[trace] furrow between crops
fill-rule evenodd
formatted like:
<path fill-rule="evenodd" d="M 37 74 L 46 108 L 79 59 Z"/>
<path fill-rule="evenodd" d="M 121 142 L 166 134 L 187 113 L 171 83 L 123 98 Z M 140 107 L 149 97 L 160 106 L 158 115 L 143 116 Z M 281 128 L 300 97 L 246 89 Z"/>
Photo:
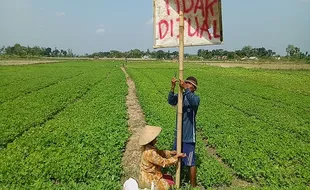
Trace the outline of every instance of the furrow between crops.
<path fill-rule="evenodd" d="M 231 186 L 235 188 L 238 187 L 243 187 L 241 188 L 247 187 L 251 187 L 256 186 L 256 184 L 246 181 L 243 177 L 239 175 L 235 172 L 233 168 L 232 168 L 227 164 L 225 162 L 221 156 L 217 153 L 216 148 L 213 147 L 208 144 L 208 140 L 203 139 L 201 135 L 201 130 L 198 136 L 200 140 L 205 143 L 206 150 L 208 155 L 209 155 L 216 160 L 225 168 L 231 171 L 232 175 L 232 179 L 230 187 Z"/>
<path fill-rule="evenodd" d="M 108 78 L 111 72 L 108 72 L 106 77 L 105 78 L 95 82 L 95 83 L 87 88 L 86 88 L 85 92 L 82 93 L 78 95 L 67 104 L 64 106 L 60 107 L 54 111 L 49 114 L 46 118 L 44 118 L 42 122 L 37 123 L 31 126 L 25 130 L 18 133 L 12 139 L 8 139 L 5 143 L 1 144 L 0 145 L 0 150 L 7 148 L 8 144 L 12 143 L 17 139 L 19 138 L 30 129 L 33 127 L 43 126 L 49 121 L 54 119 L 68 107 L 83 99 L 84 96 L 87 95 L 90 90 L 103 81 Z"/>
<path fill-rule="evenodd" d="M 309 105 L 302 105 L 305 107 L 303 107 L 300 105 L 296 105 L 292 103 L 286 102 L 284 100 L 268 97 L 267 97 L 263 95 L 256 94 L 249 91 L 244 90 L 240 89 L 238 89 L 228 86 L 226 86 L 226 89 L 229 89 L 237 94 L 243 93 L 243 94 L 252 96 L 259 99 L 264 100 L 277 105 L 284 106 L 292 106 L 303 111 L 305 111 L 309 110 Z M 299 95 L 308 97 L 310 96 L 303 94 L 301 94 Z M 280 89 L 275 89 L 278 90 L 282 90 Z"/>
<path fill-rule="evenodd" d="M 129 177 L 133 178 L 137 180 L 139 179 L 139 175 L 141 152 L 141 148 L 139 145 L 139 133 L 144 127 L 146 123 L 144 114 L 136 94 L 136 89 L 134 81 L 130 78 L 125 69 L 126 68 L 122 68 L 127 80 L 128 90 L 128 94 L 126 98 L 127 111 L 129 116 L 128 121 L 128 128 L 132 135 L 128 140 L 126 144 L 126 148 L 122 159 L 122 163 L 124 171 L 124 174 L 121 180 L 122 185 Z"/>
<path fill-rule="evenodd" d="M 54 119 L 50 120 L 42 126 L 32 128 L 2 151 L 0 153 L 0 186 L 5 189 L 121 189 L 120 181 L 122 173 L 121 160 L 123 148 L 129 135 L 127 129 L 127 118 L 125 100 L 125 95 L 128 91 L 123 74 L 118 67 L 108 63 L 96 62 L 97 64 L 82 65 L 86 68 L 98 66 L 106 66 L 96 70 L 90 78 L 91 84 L 98 83 L 93 86 L 89 85 L 89 90 L 79 99 L 74 99 L 70 98 L 72 104 L 68 106 L 62 111 L 57 114 Z"/>
<path fill-rule="evenodd" d="M 32 93 L 37 92 L 46 88 L 50 87 L 54 85 L 56 85 L 60 83 L 74 78 L 79 76 L 83 74 L 84 73 L 80 73 L 78 74 L 70 77 L 64 78 L 65 79 L 59 81 L 55 81 L 44 86 L 40 87 L 36 89 L 34 89 L 31 91 L 27 91 L 22 93 L 22 94 L 2 102 L 0 100 L 0 105 L 5 103 L 9 101 L 14 101 L 14 100 L 24 96 L 28 95 Z"/>
<path fill-rule="evenodd" d="M 160 95 L 161 94 L 165 99 L 167 98 L 163 96 L 165 96 L 167 95 L 162 92 L 163 91 L 158 90 L 158 86 L 157 86 L 155 81 L 154 83 L 154 79 L 149 76 L 144 73 L 146 72 L 142 72 L 138 70 L 137 71 L 141 73 L 143 74 L 141 75 L 143 75 L 148 79 L 150 80 L 152 85 L 154 85 L 154 87 L 157 91 Z"/>
<path fill-rule="evenodd" d="M 309 136 L 304 134 L 310 134 L 310 131 L 306 129 L 305 129 L 302 131 L 290 129 L 284 129 L 279 126 L 275 125 L 271 122 L 265 119 L 258 114 L 251 113 L 235 105 L 231 104 L 222 101 L 218 101 L 221 103 L 226 106 L 236 110 L 243 114 L 244 115 L 249 118 L 253 118 L 261 122 L 266 124 L 268 126 L 272 126 L 273 128 L 274 129 L 280 132 L 285 132 L 291 135 L 304 142 L 309 143 L 310 143 L 309 137 L 308 139 L 307 136 Z M 306 121 L 304 124 L 305 126 L 308 125 L 309 125 L 309 121 Z"/>
<path fill-rule="evenodd" d="M 139 100 L 144 111 L 147 123 L 151 125 L 160 126 L 163 128 L 162 134 L 159 136 L 159 140 L 158 147 L 162 149 L 171 149 L 173 143 L 175 124 L 175 108 L 171 107 L 167 102 L 167 96 L 157 92 L 169 93 L 169 87 L 162 85 L 170 81 L 169 77 L 165 77 L 157 76 L 157 72 L 153 70 L 148 71 L 144 69 L 139 69 L 131 68 L 127 71 L 134 80 L 137 86 L 137 89 Z M 215 186 L 220 186 L 229 185 L 231 182 L 231 175 L 229 171 L 219 164 L 217 160 L 208 155 L 206 151 L 205 144 L 197 138 L 197 168 L 198 183 L 202 186 L 206 187 Z M 181 178 L 185 186 L 188 182 L 186 176 L 186 171 L 181 172 L 185 174 Z M 170 168 L 165 170 L 165 171 L 174 175 L 176 171 Z"/>

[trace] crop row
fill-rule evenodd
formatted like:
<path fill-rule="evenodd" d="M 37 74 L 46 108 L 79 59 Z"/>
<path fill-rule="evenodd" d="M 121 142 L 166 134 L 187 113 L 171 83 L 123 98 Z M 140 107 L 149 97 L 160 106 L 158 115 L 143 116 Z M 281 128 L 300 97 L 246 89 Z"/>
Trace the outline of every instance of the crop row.
<path fill-rule="evenodd" d="M 291 84 L 287 84 L 287 90 L 282 86 L 279 91 L 279 85 L 275 86 L 272 83 L 276 80 L 283 79 L 283 73 L 276 71 L 272 72 L 268 71 L 269 78 L 263 79 L 273 81 L 266 87 L 258 73 L 254 79 L 251 71 L 243 74 L 243 80 L 231 80 L 235 77 L 229 71 L 236 72 L 236 69 L 227 69 L 226 75 L 215 77 L 212 72 L 192 70 L 200 78 L 205 78 L 206 80 L 200 83 L 207 88 L 201 88 L 200 92 L 205 98 L 208 103 L 202 106 L 205 117 L 199 118 L 204 126 L 205 136 L 209 137 L 209 143 L 215 147 L 228 164 L 233 167 L 237 174 L 250 181 L 257 182 L 261 185 L 278 186 L 278 187 L 303 186 L 310 182 L 309 174 L 310 164 L 309 127 L 310 115 L 307 113 L 309 109 L 309 104 L 304 104 L 301 102 L 310 102 L 309 96 L 296 92 L 296 95 L 289 89 L 293 85 L 295 81 L 291 79 Z M 286 83 L 292 78 L 298 76 L 298 72 L 292 72 L 292 76 L 286 75 Z M 306 89 L 305 84 L 299 87 Z M 241 72 L 245 72 L 241 68 Z M 260 72 L 264 75 L 264 71 Z"/>
<path fill-rule="evenodd" d="M 0 67 L 1 76 L 0 87 L 1 88 L 0 95 L 0 104 L 34 92 L 59 83 L 63 81 L 79 75 L 85 72 L 82 67 L 77 64 L 73 62 L 64 64 L 60 63 L 54 64 L 32 65 L 24 66 L 4 67 Z M 68 65 L 70 65 L 70 69 L 68 69 Z"/>
<path fill-rule="evenodd" d="M 310 183 L 310 147 L 309 143 L 310 117 L 309 111 L 310 107 L 309 86 L 306 81 L 310 81 L 310 75 L 303 71 L 276 71 L 252 70 L 237 68 L 217 68 L 193 65 L 186 65 L 186 71 L 185 76 L 192 75 L 197 76 L 199 83 L 199 88 L 197 92 L 201 98 L 201 103 L 198 113 L 197 123 L 201 131 L 200 135 L 207 139 L 210 146 L 214 147 L 225 163 L 229 165 L 240 178 L 256 183 L 262 186 L 287 187 L 297 186 L 304 187 Z M 173 64 L 132 64 L 129 69 L 133 78 L 137 83 L 142 104 L 146 104 L 143 108 L 149 119 L 157 123 L 167 117 L 161 124 L 165 126 L 174 126 L 173 119 L 175 115 L 167 115 L 171 112 L 165 106 L 166 98 L 170 85 L 170 80 L 177 69 L 177 65 Z M 172 128 L 166 135 L 173 134 Z M 163 116 L 156 112 L 164 112 Z M 152 83 L 148 87 L 145 83 Z M 151 107 L 152 103 L 157 106 Z"/>
<path fill-rule="evenodd" d="M 159 147 L 163 149 L 171 149 L 173 144 L 176 112 L 176 108 L 169 106 L 167 100 L 169 89 L 170 78 L 161 76 L 162 71 L 158 70 L 154 71 L 150 69 L 141 70 L 129 67 L 128 72 L 135 82 L 137 89 L 138 96 L 148 124 L 153 125 L 161 126 L 163 130 L 159 139 Z M 197 174 L 199 183 L 205 187 L 227 185 L 231 183 L 232 177 L 231 171 L 227 169 L 211 156 L 206 153 L 205 144 L 199 135 L 197 145 L 197 162 L 198 172 Z"/>
<path fill-rule="evenodd" d="M 84 73 L 80 75 L 67 80 L 61 81 L 56 84 L 23 96 L 17 98 L 11 101 L 6 102 L 0 105 L 0 148 L 5 147 L 8 143 L 12 142 L 30 128 L 33 127 L 42 125 L 49 120 L 54 118 L 55 116 L 69 105 L 81 98 L 96 84 L 105 79 L 105 75 L 110 71 L 106 69 L 101 72 L 95 72 L 96 66 L 85 65 Z M 37 78 L 33 77 L 33 79 L 24 85 L 32 86 L 37 83 Z M 64 73 L 60 72 L 58 76 L 59 78 L 63 78 Z M 34 67 L 36 71 L 39 69 Z M 66 69 L 70 70 L 70 66 Z M 45 72 L 43 69 L 41 72 Z"/>
<path fill-rule="evenodd" d="M 10 189 L 120 189 L 120 180 L 122 173 L 121 161 L 124 145 L 129 135 L 127 128 L 127 118 L 125 100 L 125 96 L 127 92 L 127 88 L 124 75 L 119 68 L 107 64 L 97 63 L 101 68 L 97 67 L 97 70 L 80 78 L 76 78 L 76 81 L 71 81 L 70 85 L 66 85 L 69 91 L 70 86 L 78 86 L 82 91 L 84 84 L 88 88 L 87 92 L 83 91 L 84 95 L 67 106 L 58 114 L 54 118 L 39 126 L 30 127 L 24 134 L 0 152 L 0 187 Z M 88 81 L 88 85 L 82 82 L 85 80 Z M 58 88 L 59 91 L 67 91 L 64 89 Z M 86 65 L 85 68 L 92 67 L 92 65 Z"/>

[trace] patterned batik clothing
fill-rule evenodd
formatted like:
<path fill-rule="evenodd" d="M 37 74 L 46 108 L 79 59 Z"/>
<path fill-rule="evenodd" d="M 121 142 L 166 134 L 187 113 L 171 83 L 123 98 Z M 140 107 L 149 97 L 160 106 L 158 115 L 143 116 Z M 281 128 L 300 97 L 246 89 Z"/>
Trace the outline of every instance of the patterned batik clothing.
<path fill-rule="evenodd" d="M 169 189 L 169 185 L 167 181 L 163 178 L 163 175 L 161 171 L 162 167 L 167 167 L 176 164 L 178 160 L 178 158 L 174 157 L 171 156 L 171 151 L 165 150 L 159 150 L 155 147 L 150 145 L 146 145 L 145 149 L 142 154 L 142 156 L 140 168 L 140 176 L 139 185 L 144 188 L 150 188 L 152 183 L 153 182 L 154 182 L 156 190 L 164 190 Z"/>

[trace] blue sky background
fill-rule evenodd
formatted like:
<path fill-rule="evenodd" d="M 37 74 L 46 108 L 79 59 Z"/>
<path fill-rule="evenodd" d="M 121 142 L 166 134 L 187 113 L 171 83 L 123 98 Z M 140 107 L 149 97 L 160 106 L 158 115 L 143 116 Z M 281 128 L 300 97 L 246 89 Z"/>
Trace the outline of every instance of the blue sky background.
<path fill-rule="evenodd" d="M 32 46 L 36 45 L 47 47 L 62 49 L 72 48 L 74 53 L 81 54 L 103 51 L 108 51 L 113 49 L 124 51 L 136 48 L 143 50 L 149 49 L 152 50 L 153 42 L 153 26 L 151 21 L 153 13 L 152 0 L 65 0 L 0 0 L 0 46 L 14 45 L 16 43 Z M 250 45 L 254 47 L 264 47 L 273 50 L 282 55 L 285 55 L 285 49 L 289 43 L 301 48 L 303 52 L 310 51 L 310 0 L 222 0 L 223 4 L 224 45 L 195 47 L 186 48 L 185 51 L 189 53 L 196 53 L 198 49 L 211 49 L 222 48 L 228 50 L 233 50 L 240 49 L 246 45 Z"/>

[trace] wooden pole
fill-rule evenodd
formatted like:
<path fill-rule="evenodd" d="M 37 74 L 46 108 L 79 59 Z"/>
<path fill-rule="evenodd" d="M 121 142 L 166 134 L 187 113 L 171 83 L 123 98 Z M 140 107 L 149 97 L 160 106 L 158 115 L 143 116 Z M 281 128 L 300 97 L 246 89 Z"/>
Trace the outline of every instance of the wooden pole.
<path fill-rule="evenodd" d="M 182 8 L 181 8 L 179 16 L 180 16 L 179 27 L 179 79 L 183 81 L 184 61 L 184 14 Z M 178 99 L 178 108 L 177 127 L 177 153 L 181 153 L 182 149 L 182 130 L 183 110 L 183 88 L 179 86 Z M 177 165 L 176 176 L 176 187 L 180 189 L 180 185 L 181 179 L 180 180 L 181 173 L 181 160 L 180 158 Z M 179 6 L 182 7 L 184 6 Z"/>

